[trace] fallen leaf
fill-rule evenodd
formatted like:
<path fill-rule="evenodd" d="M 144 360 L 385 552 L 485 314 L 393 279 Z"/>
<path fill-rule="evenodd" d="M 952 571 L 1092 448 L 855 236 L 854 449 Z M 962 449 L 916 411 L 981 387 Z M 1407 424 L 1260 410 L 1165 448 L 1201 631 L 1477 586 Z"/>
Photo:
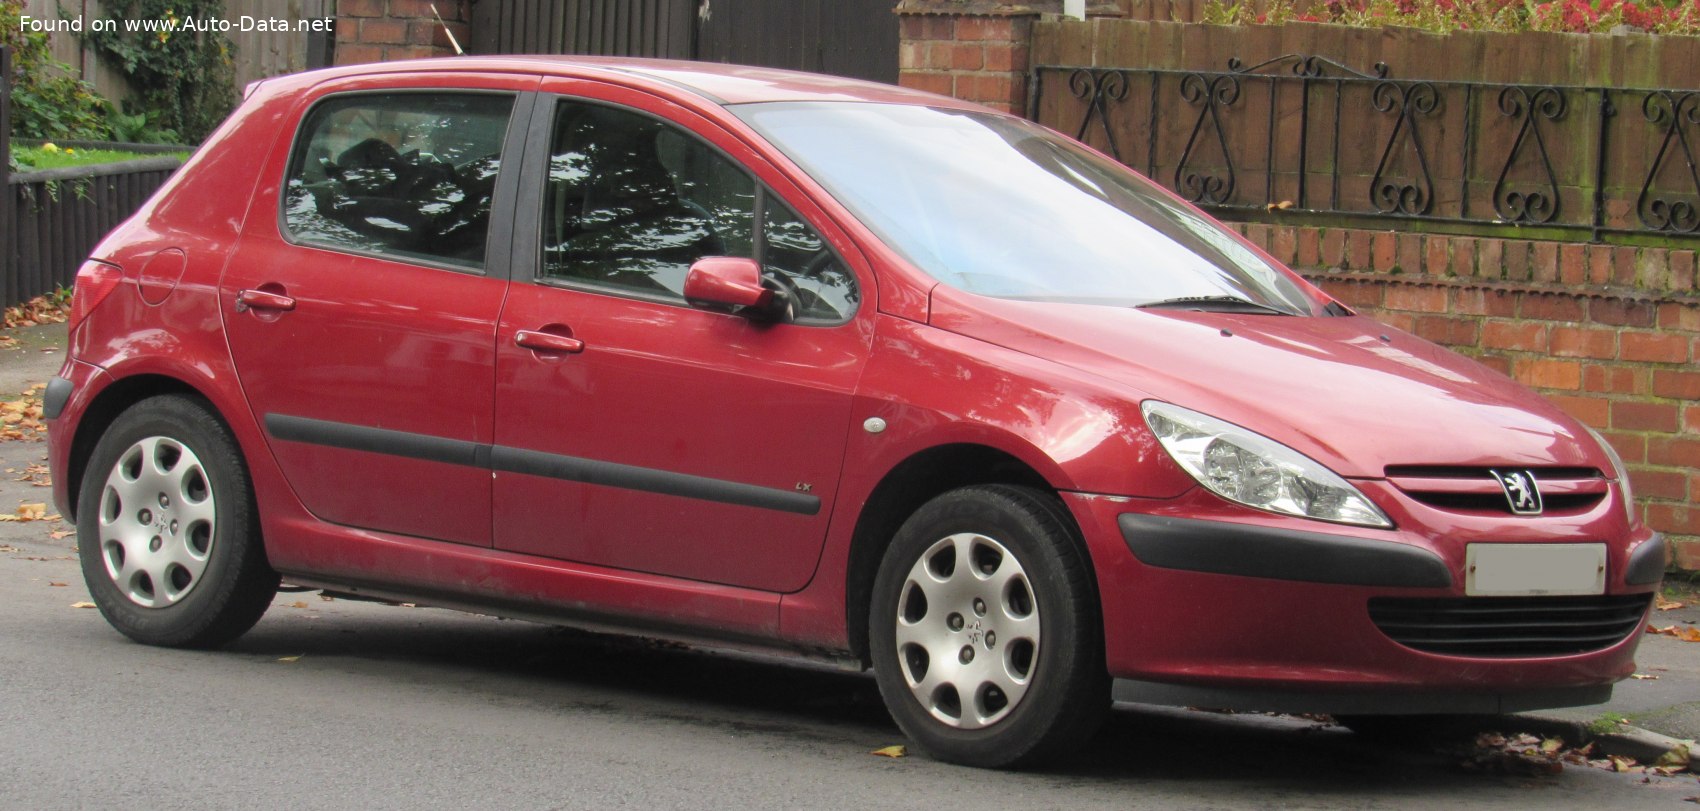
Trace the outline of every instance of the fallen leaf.
<path fill-rule="evenodd" d="M 907 755 L 906 745 L 892 745 L 869 752 L 873 755 L 891 758 L 901 758 Z"/>
<path fill-rule="evenodd" d="M 283 663 L 292 663 L 300 660 L 304 655 L 293 655 L 291 656 L 280 657 L 277 661 Z"/>
<path fill-rule="evenodd" d="M 307 603 L 300 601 L 296 601 L 290 605 L 291 608 L 300 609 L 304 609 L 308 607 Z"/>
<path fill-rule="evenodd" d="M 70 607 L 80 609 L 94 608 L 97 606 L 91 602 L 84 601 L 71 604 Z"/>
<path fill-rule="evenodd" d="M 1679 609 L 1686 606 L 1685 602 L 1667 600 L 1661 597 L 1656 598 L 1656 609 L 1660 611 L 1667 611 Z"/>
<path fill-rule="evenodd" d="M 1690 761 L 1690 747 L 1686 744 L 1680 744 L 1666 752 L 1655 761 L 1654 767 L 1663 768 L 1672 768 L 1680 770 L 1687 767 Z"/>
<path fill-rule="evenodd" d="M 75 530 L 58 530 L 48 533 L 51 539 L 57 540 L 69 537 L 75 534 Z"/>
<path fill-rule="evenodd" d="M 47 584 L 51 587 L 66 587 L 68 584 L 64 582 L 51 582 L 51 581 Z"/>
<path fill-rule="evenodd" d="M 1636 760 L 1625 756 L 1611 755 L 1606 759 L 1609 764 L 1612 771 L 1623 773 L 1639 768 Z"/>
<path fill-rule="evenodd" d="M 320 600 L 326 602 L 334 601 L 336 599 L 333 595 L 325 594 L 321 593 L 319 596 Z"/>
<path fill-rule="evenodd" d="M 1540 752 L 1547 755 L 1552 755 L 1560 751 L 1564 745 L 1564 740 L 1557 738 L 1549 738 L 1541 741 L 1539 748 Z"/>
<path fill-rule="evenodd" d="M 19 521 L 31 521 L 44 519 L 46 515 L 46 503 L 20 503 L 17 509 L 16 515 Z"/>
<path fill-rule="evenodd" d="M 0 553 L 8 553 L 21 551 L 16 547 L 8 545 L 0 545 Z"/>
<path fill-rule="evenodd" d="M 1657 680 L 1660 678 L 1655 675 L 1639 673 L 1635 673 L 1630 676 L 1635 680 Z"/>

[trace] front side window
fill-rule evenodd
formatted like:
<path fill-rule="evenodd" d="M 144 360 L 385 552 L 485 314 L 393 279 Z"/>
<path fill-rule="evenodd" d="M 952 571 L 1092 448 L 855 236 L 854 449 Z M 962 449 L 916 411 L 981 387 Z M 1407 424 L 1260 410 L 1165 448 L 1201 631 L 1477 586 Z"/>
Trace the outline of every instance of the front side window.
<path fill-rule="evenodd" d="M 476 269 L 484 266 L 492 199 L 513 101 L 512 96 L 487 94 L 395 93 L 336 97 L 318 105 L 310 112 L 296 141 L 285 190 L 284 227 L 294 241 L 359 252 L 382 254 Z"/>
<path fill-rule="evenodd" d="M 794 295 L 798 323 L 842 322 L 854 311 L 858 296 L 854 278 L 813 228 L 790 211 L 740 166 L 700 139 L 657 119 L 630 110 L 578 102 L 562 102 L 556 110 L 543 212 L 541 279 L 602 288 L 618 293 L 681 302 L 690 265 L 707 256 L 737 256 L 757 259 L 772 285 Z"/>

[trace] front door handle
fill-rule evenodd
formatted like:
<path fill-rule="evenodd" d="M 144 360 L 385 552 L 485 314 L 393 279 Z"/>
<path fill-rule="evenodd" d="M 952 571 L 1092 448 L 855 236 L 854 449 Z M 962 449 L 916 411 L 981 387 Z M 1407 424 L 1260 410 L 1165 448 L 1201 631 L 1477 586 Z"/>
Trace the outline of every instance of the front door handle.
<path fill-rule="evenodd" d="M 581 353 L 585 347 L 584 341 L 575 338 L 537 331 L 521 330 L 515 334 L 515 345 L 540 352 L 559 353 Z"/>
<path fill-rule="evenodd" d="M 295 309 L 296 303 L 295 299 L 286 295 L 255 289 L 244 289 L 237 294 L 236 308 L 239 313 L 250 309 L 280 311 L 286 312 Z"/>

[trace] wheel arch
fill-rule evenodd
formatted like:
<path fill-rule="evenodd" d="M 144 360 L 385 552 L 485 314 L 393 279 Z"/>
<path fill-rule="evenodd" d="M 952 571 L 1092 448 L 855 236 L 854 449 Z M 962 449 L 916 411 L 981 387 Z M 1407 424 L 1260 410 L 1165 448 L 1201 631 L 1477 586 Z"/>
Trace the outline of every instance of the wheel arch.
<path fill-rule="evenodd" d="M 137 403 L 155 396 L 174 394 L 191 397 L 204 403 L 209 411 L 229 429 L 229 422 L 214 402 L 201 390 L 179 378 L 153 373 L 143 373 L 119 379 L 99 391 L 84 410 L 73 437 L 67 463 L 68 484 L 66 495 L 70 511 L 67 518 L 75 522 L 81 491 L 81 482 L 88 462 L 101 438 L 119 415 Z"/>
<path fill-rule="evenodd" d="M 1086 553 L 1080 529 L 1065 505 L 1056 496 L 1059 489 L 1035 468 L 1011 453 L 988 445 L 972 443 L 953 443 L 934 446 L 914 453 L 889 470 L 870 493 L 858 515 L 851 541 L 846 569 L 845 604 L 848 642 L 853 656 L 869 667 L 868 611 L 875 578 L 885 550 L 905 520 L 929 500 L 951 490 L 974 485 L 1003 484 L 1032 488 L 1054 498 L 1054 514 Z"/>

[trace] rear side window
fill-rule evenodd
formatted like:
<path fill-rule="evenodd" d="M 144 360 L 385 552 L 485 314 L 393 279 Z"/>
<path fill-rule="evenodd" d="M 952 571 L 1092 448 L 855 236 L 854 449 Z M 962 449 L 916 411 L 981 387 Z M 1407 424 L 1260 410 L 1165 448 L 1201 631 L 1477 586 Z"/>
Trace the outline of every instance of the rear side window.
<path fill-rule="evenodd" d="M 483 268 L 493 194 L 513 102 L 512 96 L 487 94 L 398 93 L 336 97 L 313 108 L 298 134 L 286 184 L 283 220 L 286 231 L 294 241 L 365 253 L 375 253 L 475 269 Z"/>

